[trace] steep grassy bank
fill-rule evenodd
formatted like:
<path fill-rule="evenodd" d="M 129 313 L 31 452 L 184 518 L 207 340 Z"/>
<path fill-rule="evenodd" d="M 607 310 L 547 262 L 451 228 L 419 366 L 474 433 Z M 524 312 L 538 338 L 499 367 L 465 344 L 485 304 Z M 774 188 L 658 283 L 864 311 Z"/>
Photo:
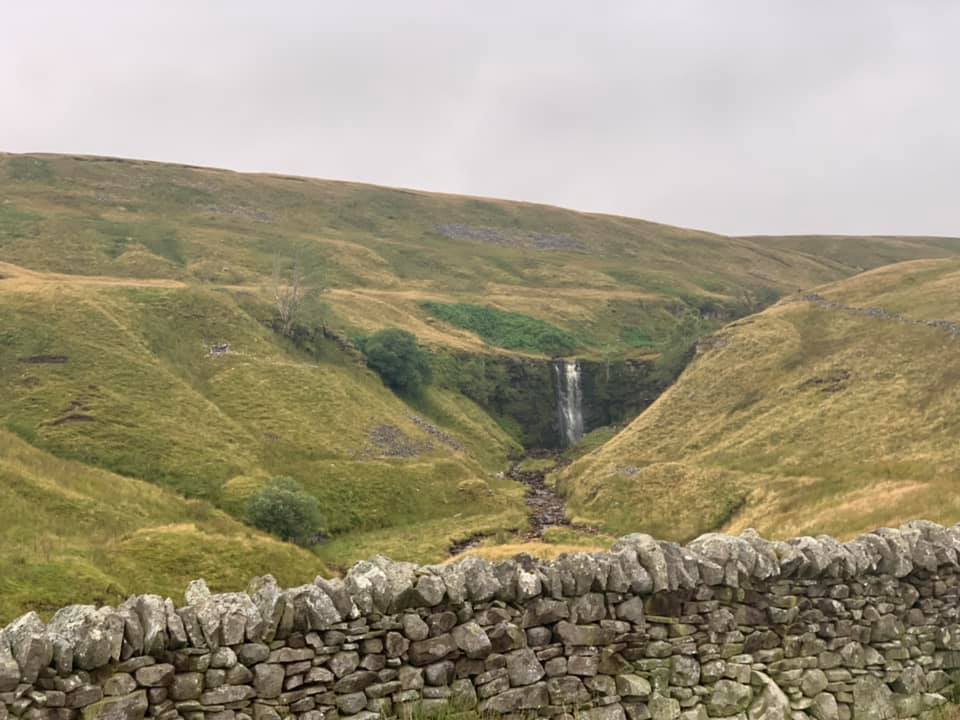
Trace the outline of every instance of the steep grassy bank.
<path fill-rule="evenodd" d="M 527 524 L 520 486 L 498 475 L 524 443 L 535 447 L 556 436 L 554 390 L 547 362 L 556 353 L 582 361 L 589 426 L 614 422 L 643 408 L 663 382 L 655 357 L 682 358 L 683 342 L 768 305 L 783 294 L 834 281 L 894 259 L 946 256 L 960 252 L 960 241 L 934 238 L 734 238 L 635 220 L 522 203 L 107 158 L 0 155 L 0 426 L 51 461 L 128 480 L 170 498 L 173 517 L 190 517 L 191 502 L 243 517 L 247 500 L 274 475 L 291 475 L 322 503 L 328 540 L 315 549 L 329 565 L 341 567 L 376 552 L 423 561 L 442 560 L 452 542 L 479 533 L 505 538 Z M 438 361 L 435 384 L 421 397 L 403 400 L 387 390 L 345 341 L 389 326 L 412 331 Z M 275 267 L 284 283 L 301 271 L 307 294 L 293 341 L 272 330 Z M 718 524 L 743 501 L 742 478 L 767 472 L 756 466 L 700 468 L 721 513 L 705 524 Z M 192 543 L 157 542 L 165 561 L 191 576 L 207 572 Z M 70 587 L 72 571 L 64 560 L 42 580 L 23 581 L 20 587 Z M 692 412 L 688 424 L 663 423 L 662 431 L 678 438 L 710 429 Z M 611 524 L 636 525 L 621 509 L 597 507 Z M 37 495 L 37 513 L 46 513 L 59 501 Z M 697 503 L 683 501 L 674 517 L 694 516 Z M 91 513 L 109 515 L 106 497 L 96 496 Z M 123 550 L 137 568 L 157 559 Z M 128 532 L 105 520 L 104 538 Z M 681 528 L 690 533 L 705 523 L 696 518 Z M 6 491 L 15 492 L 16 476 L 5 475 Z M 17 557 L 9 539 L 0 556 Z M 578 513 L 594 507 L 577 496 Z M 79 569 L 99 568 L 100 555 Z M 459 359 L 444 372 L 443 357 Z M 892 287 L 884 301 L 899 302 Z M 135 578 L 135 567 L 116 572 Z M 60 485 L 53 471 L 45 482 Z"/>
<path fill-rule="evenodd" d="M 376 376 L 329 341 L 317 358 L 305 355 L 257 320 L 247 310 L 256 299 L 244 295 L 238 303 L 235 291 L 180 287 L 105 286 L 34 276 L 0 282 L 0 423 L 38 447 L 57 455 L 155 483 L 188 497 L 201 498 L 242 517 L 246 499 L 274 475 L 292 475 L 321 501 L 327 533 L 340 534 L 396 527 L 408 528 L 461 513 L 458 531 L 469 533 L 475 522 L 490 527 L 511 514 L 513 485 L 493 477 L 517 446 L 486 414 L 464 397 L 440 389 L 432 390 L 415 409 L 384 388 Z M 211 355 L 212 345 L 229 344 L 229 352 Z M 522 524 L 522 513 L 508 522 Z"/>
<path fill-rule="evenodd" d="M 212 169 L 92 157 L 0 155 L 0 259 L 35 270 L 129 278 L 154 278 L 207 284 L 258 285 L 270 282 L 275 259 L 301 266 L 309 285 L 326 285 L 326 320 L 331 324 L 368 333 L 387 326 L 404 327 L 432 345 L 487 352 L 499 340 L 455 318 L 437 318 L 425 302 L 482 312 L 520 315 L 557 328 L 561 338 L 573 337 L 578 354 L 649 352 L 650 345 L 666 334 L 684 308 L 694 308 L 703 315 L 729 319 L 751 312 L 781 294 L 831 281 L 895 259 L 944 256 L 960 251 L 960 241 L 934 238 L 848 238 L 842 243 L 806 239 L 734 238 L 620 217 L 580 213 L 541 205 L 445 195 L 292 177 L 241 174 Z M 552 345 L 513 349 L 550 354 Z"/>
<path fill-rule="evenodd" d="M 77 462 L 61 460 L 34 448 L 7 431 L 0 430 L 0 506 L 4 507 L 0 535 L 0 624 L 31 608 L 46 613 L 70 603 L 116 603 L 133 593 L 154 592 L 180 598 L 187 583 L 199 575 L 221 588 L 243 588 L 250 577 L 270 572 L 286 583 L 305 583 L 328 568 L 312 553 L 275 540 L 244 525 L 204 501 L 189 500 L 145 482 L 94 469 Z"/>
<path fill-rule="evenodd" d="M 824 533 L 845 537 L 882 525 L 894 525 L 919 516 L 947 524 L 960 521 L 960 501 L 955 491 L 960 478 L 960 299 L 960 264 L 950 260 L 905 262 L 815 290 L 816 296 L 794 297 L 756 316 L 736 322 L 702 343 L 701 353 L 676 384 L 620 434 L 561 473 L 558 478 L 575 514 L 616 532 L 639 529 L 679 540 L 720 526 L 734 530 L 751 526 L 772 537 Z"/>

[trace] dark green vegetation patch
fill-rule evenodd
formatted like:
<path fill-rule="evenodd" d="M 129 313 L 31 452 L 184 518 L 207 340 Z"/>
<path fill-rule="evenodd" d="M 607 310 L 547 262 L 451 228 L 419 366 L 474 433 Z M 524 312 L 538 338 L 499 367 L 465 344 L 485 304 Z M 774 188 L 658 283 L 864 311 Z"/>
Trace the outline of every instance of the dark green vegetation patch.
<path fill-rule="evenodd" d="M 506 349 L 552 356 L 569 355 L 577 349 L 577 342 L 570 333 L 549 323 L 519 313 L 502 311 L 488 306 L 461 303 L 451 304 L 425 302 L 421 306 L 436 317 L 450 324 L 475 333 L 490 345 Z"/>

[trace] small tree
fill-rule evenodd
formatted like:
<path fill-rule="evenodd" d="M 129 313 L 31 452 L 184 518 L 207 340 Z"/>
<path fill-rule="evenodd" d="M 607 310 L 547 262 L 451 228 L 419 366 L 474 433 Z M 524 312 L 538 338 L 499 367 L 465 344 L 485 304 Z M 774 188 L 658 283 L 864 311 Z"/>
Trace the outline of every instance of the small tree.
<path fill-rule="evenodd" d="M 248 518 L 251 524 L 284 540 L 304 545 L 319 533 L 322 522 L 318 500 L 305 492 L 301 484 L 288 477 L 280 476 L 274 478 L 249 501 L 248 508 Z"/>
<path fill-rule="evenodd" d="M 414 335 L 401 329 L 391 328 L 379 331 L 362 342 L 362 349 L 369 367 L 379 374 L 386 385 L 399 393 L 416 394 L 431 381 L 431 370 L 427 354 L 420 348 Z"/>
<path fill-rule="evenodd" d="M 272 286 L 272 292 L 282 335 L 290 336 L 303 302 L 304 296 L 303 273 L 299 262 L 295 262 L 287 275 L 282 272 L 279 257 L 274 257 L 274 264 Z"/>

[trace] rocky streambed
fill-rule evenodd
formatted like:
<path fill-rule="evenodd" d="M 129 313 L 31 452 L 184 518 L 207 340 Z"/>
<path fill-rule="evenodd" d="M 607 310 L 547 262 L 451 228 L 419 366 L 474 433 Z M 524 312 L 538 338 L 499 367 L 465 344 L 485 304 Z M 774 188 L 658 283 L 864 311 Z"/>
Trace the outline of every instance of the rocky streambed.
<path fill-rule="evenodd" d="M 571 527 L 572 524 L 566 515 L 564 499 L 546 484 L 546 474 L 557 465 L 545 467 L 525 466 L 528 460 L 548 460 L 557 458 L 556 453 L 541 453 L 514 463 L 505 474 L 509 478 L 523 485 L 527 488 L 524 500 L 528 510 L 529 529 L 518 534 L 517 540 L 524 542 L 541 540 L 548 529 L 556 527 Z M 477 534 L 452 544 L 449 549 L 450 556 L 454 556 L 472 548 L 479 546 L 489 534 Z M 591 531 L 591 528 L 577 526 L 579 530 Z"/>

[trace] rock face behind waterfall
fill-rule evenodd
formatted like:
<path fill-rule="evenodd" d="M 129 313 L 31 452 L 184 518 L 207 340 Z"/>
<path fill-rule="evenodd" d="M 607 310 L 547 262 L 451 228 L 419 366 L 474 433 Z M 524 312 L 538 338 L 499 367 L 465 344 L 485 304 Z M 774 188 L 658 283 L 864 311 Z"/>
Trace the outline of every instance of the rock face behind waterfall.
<path fill-rule="evenodd" d="M 561 440 L 564 446 L 573 445 L 581 439 L 584 433 L 583 410 L 583 400 L 580 363 L 576 361 L 559 360 L 554 361 L 554 368 L 556 383 L 557 401 Z"/>

